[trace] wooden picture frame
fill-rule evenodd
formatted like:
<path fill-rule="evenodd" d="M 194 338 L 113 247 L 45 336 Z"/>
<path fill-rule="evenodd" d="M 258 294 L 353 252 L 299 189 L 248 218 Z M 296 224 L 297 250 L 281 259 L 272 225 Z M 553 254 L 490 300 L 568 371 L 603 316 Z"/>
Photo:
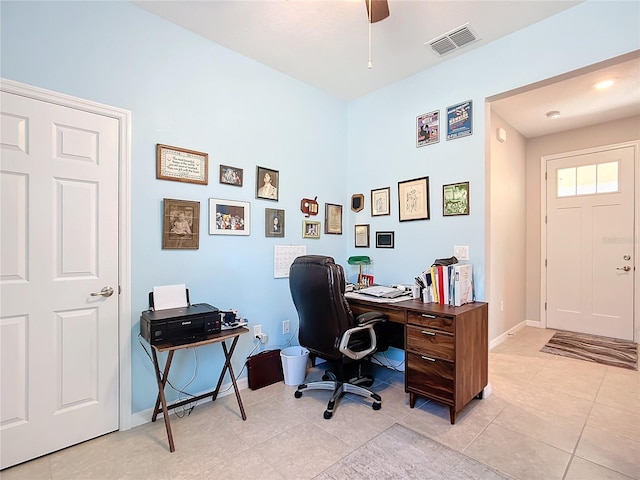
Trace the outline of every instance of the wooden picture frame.
<path fill-rule="evenodd" d="M 371 190 L 371 216 L 381 216 L 390 215 L 390 187 L 385 187 L 383 188 L 375 189 Z"/>
<path fill-rule="evenodd" d="M 357 213 L 363 210 L 364 208 L 364 194 L 353 194 L 351 198 L 351 210 Z"/>
<path fill-rule="evenodd" d="M 318 239 L 320 238 L 320 222 L 314 221 L 303 220 L 303 230 L 302 234 L 303 238 Z"/>
<path fill-rule="evenodd" d="M 209 201 L 209 234 L 227 235 L 246 236 L 250 235 L 251 221 L 250 203 L 248 202 L 210 198 Z"/>
<path fill-rule="evenodd" d="M 425 220 L 430 218 L 429 197 L 429 177 L 423 177 L 414 179 L 398 182 L 399 222 L 418 220 Z"/>
<path fill-rule="evenodd" d="M 221 164 L 219 167 L 219 183 L 229 185 L 243 187 L 243 169 L 241 168 L 224 165 Z"/>
<path fill-rule="evenodd" d="M 448 216 L 469 215 L 469 181 L 458 183 L 443 185 L 443 216 Z"/>
<path fill-rule="evenodd" d="M 162 249 L 199 249 L 200 202 L 195 201 L 189 201 L 164 198 L 163 201 L 163 224 Z"/>
<path fill-rule="evenodd" d="M 156 153 L 156 178 L 160 179 L 199 184 L 208 185 L 208 155 L 207 153 L 161 144 L 157 144 Z"/>
<path fill-rule="evenodd" d="M 324 234 L 335 234 L 342 235 L 342 205 L 333 204 L 325 203 L 325 227 Z"/>
<path fill-rule="evenodd" d="M 279 173 L 277 170 L 269 169 L 264 167 L 256 166 L 256 198 L 277 201 L 279 197 Z"/>
<path fill-rule="evenodd" d="M 354 246 L 357 248 L 369 248 L 370 244 L 370 224 L 359 224 L 354 226 Z"/>
<path fill-rule="evenodd" d="M 394 248 L 394 239 L 395 235 L 393 231 L 377 231 L 376 234 L 376 248 Z"/>
<path fill-rule="evenodd" d="M 265 208 L 265 237 L 276 237 L 283 238 L 285 235 L 285 210 L 281 209 L 277 209 Z"/>

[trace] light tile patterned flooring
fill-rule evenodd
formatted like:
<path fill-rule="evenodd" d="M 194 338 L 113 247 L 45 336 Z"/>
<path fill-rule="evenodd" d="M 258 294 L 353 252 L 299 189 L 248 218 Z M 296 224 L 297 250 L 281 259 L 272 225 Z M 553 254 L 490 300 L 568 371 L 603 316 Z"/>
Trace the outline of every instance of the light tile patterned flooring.
<path fill-rule="evenodd" d="M 553 331 L 526 327 L 490 352 L 489 369 L 493 394 L 482 400 L 474 400 L 459 414 L 455 425 L 450 425 L 448 409 L 434 402 L 418 401 L 415 409 L 409 408 L 401 374 L 379 368 L 374 389 L 384 398 L 381 411 L 373 411 L 368 403 L 350 395 L 344 396 L 331 421 L 322 418 L 329 392 L 313 391 L 296 400 L 293 395 L 295 388 L 279 383 L 254 391 L 241 391 L 248 418 L 242 422 L 233 394 L 199 405 L 189 417 L 171 419 L 177 451 L 169 454 L 163 422 L 149 423 L 128 431 L 113 433 L 0 472 L 1 479 L 156 479 L 205 478 L 228 479 L 312 479 L 355 449 L 397 422 L 516 479 L 581 480 L 640 478 L 640 377 L 638 372 L 595 364 L 538 352 L 539 348 L 553 335 Z M 313 368 L 308 377 L 316 380 L 321 373 Z"/>

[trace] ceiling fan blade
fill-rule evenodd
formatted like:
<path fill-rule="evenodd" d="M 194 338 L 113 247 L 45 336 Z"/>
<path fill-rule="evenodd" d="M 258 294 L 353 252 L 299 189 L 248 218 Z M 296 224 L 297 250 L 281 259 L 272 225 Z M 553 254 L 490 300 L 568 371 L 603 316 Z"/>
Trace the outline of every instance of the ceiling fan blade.
<path fill-rule="evenodd" d="M 367 11 L 367 17 L 370 18 L 371 23 L 375 23 L 384 19 L 389 16 L 389 9 L 387 0 L 365 0 Z M 369 12 L 370 5 L 371 3 L 371 12 Z"/>

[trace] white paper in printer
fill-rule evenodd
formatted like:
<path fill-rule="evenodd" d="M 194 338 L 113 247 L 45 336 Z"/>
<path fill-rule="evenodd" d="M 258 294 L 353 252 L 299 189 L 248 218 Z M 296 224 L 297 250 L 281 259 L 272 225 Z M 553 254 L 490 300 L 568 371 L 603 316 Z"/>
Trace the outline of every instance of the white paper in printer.
<path fill-rule="evenodd" d="M 174 308 L 180 308 L 188 306 L 186 288 L 186 284 L 182 284 L 178 285 L 157 286 L 153 287 L 153 295 L 154 311 L 162 310 Z"/>

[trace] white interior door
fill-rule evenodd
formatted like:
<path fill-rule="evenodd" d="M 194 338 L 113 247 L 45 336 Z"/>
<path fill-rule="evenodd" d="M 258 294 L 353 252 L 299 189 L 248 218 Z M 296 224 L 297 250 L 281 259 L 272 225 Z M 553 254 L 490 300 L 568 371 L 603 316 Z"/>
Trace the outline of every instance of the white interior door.
<path fill-rule="evenodd" d="M 547 162 L 547 327 L 631 340 L 634 329 L 634 190 L 634 147 L 627 146 L 607 150 L 555 159 Z"/>
<path fill-rule="evenodd" d="M 1 197 L 0 220 L 0 329 L 1 335 L 0 444 L 0 467 L 4 468 L 118 429 L 118 171 L 119 133 L 117 119 L 4 92 L 1 97 L 0 160 Z M 91 295 L 110 289 L 113 295 Z"/>

